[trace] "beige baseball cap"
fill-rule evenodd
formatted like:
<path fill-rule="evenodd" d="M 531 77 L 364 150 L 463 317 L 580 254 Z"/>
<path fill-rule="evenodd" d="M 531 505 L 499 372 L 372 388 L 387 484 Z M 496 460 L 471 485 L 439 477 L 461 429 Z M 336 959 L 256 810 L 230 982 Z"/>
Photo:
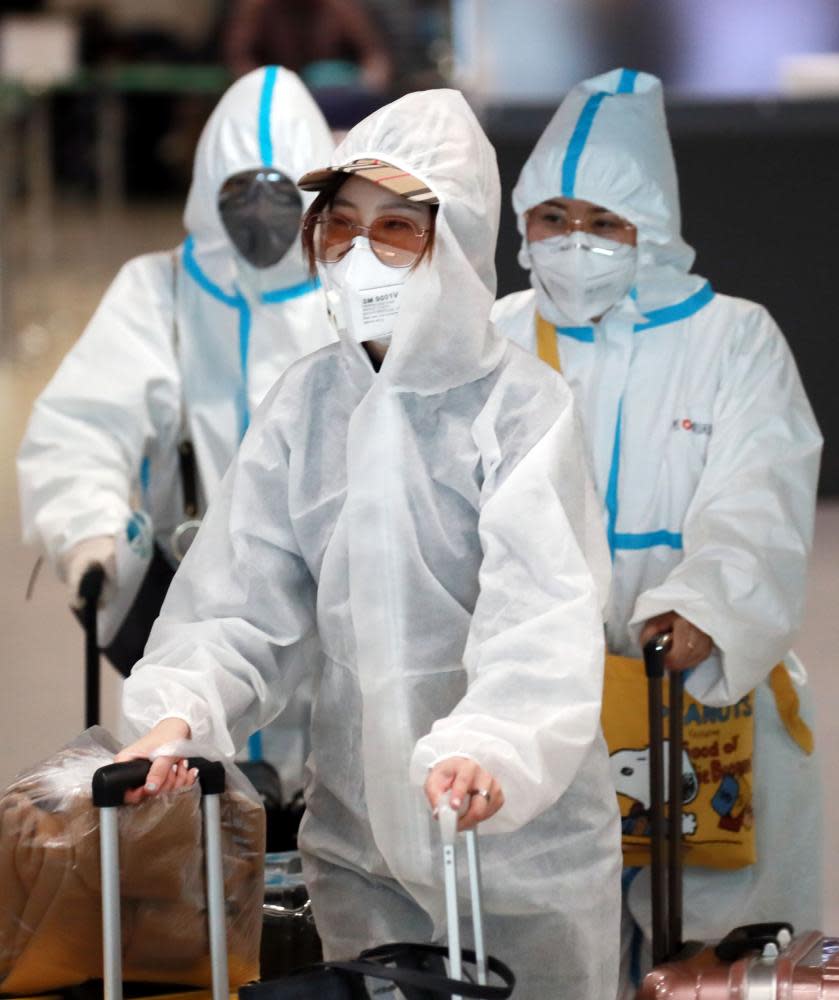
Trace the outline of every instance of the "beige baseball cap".
<path fill-rule="evenodd" d="M 308 172 L 298 182 L 298 186 L 304 191 L 319 191 L 326 187 L 337 174 L 356 175 L 377 184 L 411 201 L 431 205 L 438 205 L 438 198 L 425 184 L 409 173 L 383 161 L 375 159 L 359 159 L 341 166 L 324 168 Z"/>

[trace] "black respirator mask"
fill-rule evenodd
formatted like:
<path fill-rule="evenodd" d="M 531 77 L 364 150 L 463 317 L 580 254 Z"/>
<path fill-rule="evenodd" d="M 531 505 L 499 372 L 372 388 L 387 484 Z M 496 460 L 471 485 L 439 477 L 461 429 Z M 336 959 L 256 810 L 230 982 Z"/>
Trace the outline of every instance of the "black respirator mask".
<path fill-rule="evenodd" d="M 292 246 L 298 235 L 303 208 L 301 195 L 295 183 L 275 169 L 262 167 L 239 172 L 228 177 L 219 190 L 218 208 L 226 233 L 241 256 L 254 268 L 265 269 L 278 263 Z"/>

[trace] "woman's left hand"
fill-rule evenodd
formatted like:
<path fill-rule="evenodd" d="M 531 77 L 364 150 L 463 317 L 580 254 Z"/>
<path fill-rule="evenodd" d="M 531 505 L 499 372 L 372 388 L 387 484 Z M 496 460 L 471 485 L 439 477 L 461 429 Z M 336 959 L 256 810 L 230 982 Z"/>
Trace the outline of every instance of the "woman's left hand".
<path fill-rule="evenodd" d="M 458 830 L 463 831 L 473 828 L 497 813 L 504 803 L 504 794 L 497 781 L 474 761 L 463 757 L 451 757 L 436 764 L 427 777 L 424 788 L 429 802 L 436 815 L 439 799 L 447 791 L 451 790 L 450 804 L 455 811 L 459 810 L 465 798 L 471 797 L 468 809 L 459 819 Z"/>
<path fill-rule="evenodd" d="M 657 633 L 668 632 L 672 635 L 671 645 L 664 662 L 666 669 L 676 672 L 690 669 L 702 662 L 712 653 L 713 641 L 708 635 L 676 612 L 672 611 L 647 620 L 640 634 L 640 643 L 642 647 Z"/>

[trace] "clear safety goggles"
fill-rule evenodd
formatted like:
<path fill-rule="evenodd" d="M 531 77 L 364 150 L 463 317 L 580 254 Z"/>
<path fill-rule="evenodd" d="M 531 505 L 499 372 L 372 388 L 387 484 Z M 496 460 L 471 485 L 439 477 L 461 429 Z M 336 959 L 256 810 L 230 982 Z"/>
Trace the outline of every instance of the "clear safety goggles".
<path fill-rule="evenodd" d="M 635 227 L 625 219 L 618 215 L 593 205 L 589 211 L 573 213 L 562 205 L 549 202 L 535 206 L 527 214 L 527 233 L 529 242 L 533 243 L 559 236 L 567 236 L 574 232 L 582 232 L 623 243 L 630 242 L 636 231 Z"/>
<path fill-rule="evenodd" d="M 427 242 L 428 228 L 420 228 L 409 220 L 398 216 L 380 216 L 369 227 L 361 226 L 333 213 L 322 213 L 311 218 L 306 225 L 313 227 L 313 243 L 315 258 L 322 263 L 335 263 L 341 260 L 350 249 L 354 238 L 359 235 L 367 237 L 372 250 L 381 263 L 397 268 L 411 267 L 417 261 Z"/>

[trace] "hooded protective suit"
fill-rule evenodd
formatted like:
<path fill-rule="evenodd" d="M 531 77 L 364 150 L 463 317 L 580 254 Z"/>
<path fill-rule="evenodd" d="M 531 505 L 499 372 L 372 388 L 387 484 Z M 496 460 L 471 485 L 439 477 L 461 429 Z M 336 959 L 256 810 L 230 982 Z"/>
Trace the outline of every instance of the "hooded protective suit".
<path fill-rule="evenodd" d="M 328 158 L 334 145 L 324 118 L 296 74 L 276 66 L 248 73 L 226 92 L 205 126 L 199 142 L 184 219 L 188 237 L 180 249 L 138 256 L 123 266 L 86 329 L 36 403 L 17 461 L 25 540 L 42 543 L 53 564 L 84 538 L 123 531 L 137 497 L 151 517 L 157 542 L 169 553 L 172 530 L 184 519 L 177 446 L 183 435 L 194 443 L 201 499 L 212 499 L 245 431 L 252 411 L 290 363 L 334 339 L 321 294 L 307 272 L 298 239 L 279 263 L 260 272 L 246 264 L 234 249 L 223 228 L 217 207 L 218 190 L 228 175 L 269 164 L 293 178 Z"/>
<path fill-rule="evenodd" d="M 124 710 L 138 733 L 170 715 L 186 718 L 196 737 L 230 754 L 281 708 L 307 665 L 306 645 L 318 637 L 324 655 L 315 697 L 307 806 L 300 837 L 317 921 L 329 956 L 350 955 L 373 942 L 439 936 L 444 925 L 440 840 L 421 787 L 430 764 L 454 754 L 471 755 L 499 779 L 507 803 L 481 830 L 489 944 L 516 968 L 520 996 L 599 998 L 614 994 L 617 963 L 619 870 L 618 823 L 599 723 L 603 654 L 601 608 L 609 564 L 596 500 L 586 477 L 570 391 L 550 370 L 499 337 L 488 322 L 495 286 L 493 257 L 501 193 L 493 150 L 460 93 L 437 90 L 406 96 L 353 128 L 332 163 L 378 158 L 417 177 L 440 198 L 433 255 L 407 278 L 389 352 L 376 374 L 363 347 L 348 337 L 293 366 L 267 398 L 172 587 L 141 664 L 125 685 Z"/>
<path fill-rule="evenodd" d="M 556 325 L 559 360 L 580 408 L 613 558 L 613 582 L 607 614 L 607 645 L 615 653 L 639 657 L 638 631 L 649 618 L 673 609 L 713 637 L 717 650 L 688 677 L 687 690 L 706 705 L 729 705 L 757 687 L 753 795 L 759 862 L 735 872 L 688 869 L 685 880 L 685 937 L 717 938 L 739 923 L 775 919 L 791 920 L 799 930 L 820 925 L 820 795 L 816 760 L 799 749 L 782 726 L 766 678 L 775 664 L 784 659 L 799 688 L 805 715 L 811 712 L 803 668 L 788 652 L 802 618 L 821 439 L 788 346 L 765 308 L 715 293 L 704 279 L 689 273 L 694 254 L 682 240 L 676 175 L 658 79 L 619 69 L 580 84 L 565 99 L 522 170 L 512 198 L 523 237 L 527 209 L 558 196 L 589 200 L 626 218 L 638 229 L 638 266 L 634 288 L 593 326 L 569 327 L 532 273 L 533 290 L 510 295 L 496 304 L 492 317 L 503 334 L 534 352 L 537 311 Z M 649 883 L 646 869 L 632 882 L 627 904 L 649 936 Z M 520 260 L 530 266 L 526 241 Z"/>

